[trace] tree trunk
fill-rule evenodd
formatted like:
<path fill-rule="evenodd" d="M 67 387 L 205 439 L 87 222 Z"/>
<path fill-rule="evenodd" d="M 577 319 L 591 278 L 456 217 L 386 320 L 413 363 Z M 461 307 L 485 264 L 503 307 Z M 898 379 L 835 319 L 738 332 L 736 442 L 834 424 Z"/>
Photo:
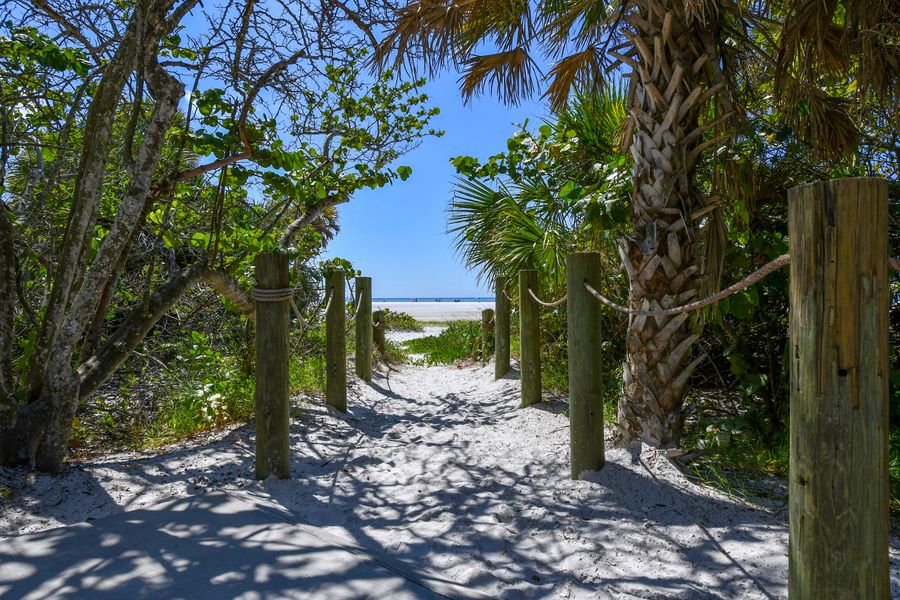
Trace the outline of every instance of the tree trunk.
<path fill-rule="evenodd" d="M 14 320 L 16 297 L 16 257 L 14 243 L 14 231 L 8 215 L 4 206 L 0 203 L 0 423 L 3 423 L 6 396 L 15 392 L 15 385 L 13 365 L 13 349 L 15 341 L 14 328 Z"/>
<path fill-rule="evenodd" d="M 640 12 L 629 20 L 638 34 L 632 37 L 636 52 L 621 59 L 633 68 L 628 108 L 631 116 L 630 147 L 633 158 L 633 236 L 626 241 L 622 257 L 629 274 L 631 306 L 647 310 L 678 306 L 698 296 L 703 289 L 698 228 L 693 215 L 708 203 L 695 181 L 697 160 L 702 150 L 704 127 L 698 127 L 700 111 L 715 91 L 706 85 L 711 76 L 704 69 L 709 62 L 718 63 L 717 57 L 706 54 L 704 41 L 715 24 L 685 12 L 684 2 L 642 2 Z M 669 317 L 632 316 L 627 336 L 624 390 L 618 412 L 623 441 L 642 440 L 657 447 L 677 444 L 682 420 L 682 400 L 689 377 L 702 359 L 688 356 L 692 346 L 698 338 L 703 323 L 687 313 Z"/>
<path fill-rule="evenodd" d="M 175 304 L 191 286 L 203 280 L 210 271 L 204 265 L 194 265 L 180 271 L 152 294 L 148 306 L 139 300 L 114 334 L 110 336 L 98 353 L 83 363 L 77 371 L 62 369 L 45 377 L 44 394 L 34 402 L 18 407 L 16 420 L 0 421 L 0 465 L 36 467 L 42 471 L 57 471 L 65 456 L 66 445 L 78 404 L 89 396 L 116 371 L 164 314 Z"/>
<path fill-rule="evenodd" d="M 53 280 L 50 297 L 28 370 L 29 401 L 35 401 L 43 395 L 45 372 L 59 329 L 66 317 L 66 311 L 70 305 L 90 242 L 103 188 L 116 111 L 120 97 L 135 60 L 135 24 L 133 18 L 114 57 L 106 66 L 89 108 L 84 129 L 84 143 L 66 231 Z"/>

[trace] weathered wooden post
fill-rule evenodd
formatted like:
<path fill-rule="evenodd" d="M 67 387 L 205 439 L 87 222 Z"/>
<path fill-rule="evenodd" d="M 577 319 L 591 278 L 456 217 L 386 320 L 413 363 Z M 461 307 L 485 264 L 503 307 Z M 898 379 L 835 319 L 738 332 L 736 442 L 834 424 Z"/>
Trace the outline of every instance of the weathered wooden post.
<path fill-rule="evenodd" d="M 326 284 L 326 296 L 331 298 L 326 317 L 326 404 L 342 412 L 347 412 L 347 386 L 345 332 L 346 328 L 345 275 L 343 271 L 336 270 L 328 276 Z"/>
<path fill-rule="evenodd" d="M 579 479 L 583 472 L 602 468 L 604 464 L 603 386 L 602 370 L 600 306 L 584 286 L 586 282 L 595 289 L 600 289 L 601 263 L 599 253 L 579 253 L 569 255 L 566 260 L 569 399 L 571 466 L 571 479 Z"/>
<path fill-rule="evenodd" d="M 256 446 L 255 477 L 262 480 L 272 474 L 282 479 L 290 477 L 289 425 L 289 336 L 290 297 L 286 291 L 290 286 L 287 254 L 262 253 L 255 256 L 256 300 L 256 381 L 255 394 L 256 416 Z M 283 292 L 266 294 L 265 290 L 278 290 Z"/>
<path fill-rule="evenodd" d="M 373 342 L 372 319 L 372 281 L 370 277 L 356 277 L 357 313 L 355 325 L 355 370 L 357 375 L 365 381 L 370 382 L 372 378 L 372 346 Z"/>
<path fill-rule="evenodd" d="M 841 598 L 890 598 L 888 546 L 888 375 L 887 187 L 884 179 L 862 178 L 818 182 L 789 190 L 789 229 L 791 244 L 790 291 L 790 486 L 789 596 L 793 599 Z"/>
<path fill-rule="evenodd" d="M 487 363 L 491 354 L 491 347 L 493 340 L 493 333 L 495 313 L 493 309 L 483 309 L 481 319 L 482 334 L 481 353 L 481 357 L 482 363 Z"/>
<path fill-rule="evenodd" d="M 499 379 L 505 376 L 510 370 L 510 303 L 505 290 L 505 280 L 497 278 L 495 286 L 495 305 L 494 326 L 495 348 L 495 379 Z"/>
<path fill-rule="evenodd" d="M 379 357 L 383 359 L 386 355 L 386 322 L 384 309 L 373 312 L 373 341 L 375 349 Z"/>
<path fill-rule="evenodd" d="M 533 299 L 529 293 L 530 288 L 536 296 L 539 294 L 537 270 L 529 269 L 519 271 L 520 330 L 521 398 L 521 406 L 526 407 L 542 401 L 542 392 L 540 356 L 540 307 Z"/>

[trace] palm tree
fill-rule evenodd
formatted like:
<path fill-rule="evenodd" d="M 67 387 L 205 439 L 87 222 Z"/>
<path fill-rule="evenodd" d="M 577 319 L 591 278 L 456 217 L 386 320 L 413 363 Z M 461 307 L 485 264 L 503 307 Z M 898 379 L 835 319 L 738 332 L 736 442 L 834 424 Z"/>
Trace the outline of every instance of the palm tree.
<path fill-rule="evenodd" d="M 566 105 L 570 90 L 601 90 L 607 73 L 622 66 L 627 72 L 629 118 L 621 137 L 632 158 L 632 230 L 622 243 L 619 251 L 630 281 L 630 305 L 648 310 L 680 305 L 718 287 L 725 238 L 717 188 L 701 185 L 698 170 L 715 162 L 714 152 L 738 132 L 744 111 L 737 97 L 745 71 L 769 64 L 777 75 L 776 89 L 795 130 L 828 152 L 840 152 L 853 145 L 855 133 L 844 101 L 829 94 L 828 85 L 846 86 L 847 75 L 861 69 L 860 92 L 874 91 L 889 105 L 897 98 L 900 64 L 896 2 L 786 0 L 778 4 L 721 0 L 634 0 L 628 1 L 556 0 L 414 0 L 400 10 L 375 59 L 381 63 L 420 63 L 433 72 L 452 64 L 462 69 L 461 88 L 466 99 L 487 89 L 509 103 L 535 92 L 542 81 L 533 49 L 537 48 L 551 64 L 544 92 L 555 109 Z M 703 327 L 703 316 L 680 315 L 671 317 L 632 317 L 627 335 L 623 393 L 617 416 L 624 441 L 640 439 L 657 446 L 677 444 L 683 418 L 682 400 L 689 378 L 704 357 L 690 355 Z"/>
<path fill-rule="evenodd" d="M 460 179 L 456 183 L 449 209 L 449 233 L 456 234 L 456 246 L 469 266 L 478 270 L 480 279 L 491 282 L 497 277 L 506 281 L 515 281 L 520 269 L 537 269 L 550 283 L 550 287 L 554 292 L 564 287 L 564 267 L 566 255 L 576 248 L 577 235 L 569 220 L 570 215 L 554 203 L 554 198 L 536 186 L 499 184 L 495 189 L 476 179 Z"/>
<path fill-rule="evenodd" d="M 617 203 L 630 192 L 623 167 L 624 157 L 612 142 L 625 119 L 624 90 L 612 87 L 604 93 L 577 96 L 570 105 L 540 126 L 539 133 L 529 131 L 526 123 L 506 143 L 508 151 L 494 156 L 483 165 L 475 157 L 459 157 L 453 160 L 461 174 L 453 187 L 453 195 L 448 208 L 448 233 L 455 235 L 455 246 L 468 267 L 477 273 L 479 280 L 493 286 L 496 278 L 515 283 L 520 269 L 537 269 L 549 293 L 563 292 L 565 285 L 565 258 L 571 252 L 604 250 L 611 257 L 608 244 L 598 242 L 608 229 L 621 227 L 611 218 L 599 218 L 596 209 L 603 204 L 602 216 L 609 212 L 609 202 Z M 569 182 L 570 194 L 563 194 L 558 182 Z"/>

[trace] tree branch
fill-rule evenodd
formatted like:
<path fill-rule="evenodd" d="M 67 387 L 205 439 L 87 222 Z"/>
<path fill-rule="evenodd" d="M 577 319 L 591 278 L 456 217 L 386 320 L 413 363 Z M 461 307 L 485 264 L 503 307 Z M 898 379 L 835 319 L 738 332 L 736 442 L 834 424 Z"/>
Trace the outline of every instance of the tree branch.
<path fill-rule="evenodd" d="M 252 318 L 255 314 L 255 304 L 250 295 L 239 285 L 237 281 L 224 271 L 218 270 L 211 270 L 206 272 L 202 276 L 202 281 L 208 284 L 212 287 L 219 293 L 229 299 L 238 309 L 243 314 Z"/>
<path fill-rule="evenodd" d="M 332 195 L 308 208 L 300 217 L 289 224 L 286 228 L 279 241 L 279 246 L 283 249 L 287 249 L 292 243 L 297 234 L 306 226 L 315 221 L 326 209 L 339 203 L 342 198 L 340 195 Z"/>
<path fill-rule="evenodd" d="M 274 78 L 306 54 L 305 49 L 296 52 L 289 57 L 270 66 L 257 80 L 249 92 L 243 104 L 238 121 L 238 132 L 244 150 L 240 153 L 214 161 L 210 163 L 174 175 L 175 180 L 187 180 L 248 158 L 252 155 L 253 149 L 246 131 L 246 122 L 253 103 L 262 89 Z"/>
<path fill-rule="evenodd" d="M 97 353 L 80 365 L 77 371 L 81 384 L 79 390 L 79 401 L 87 398 L 115 372 L 162 317 L 183 295 L 190 287 L 203 279 L 210 272 L 205 265 L 196 264 L 179 271 L 157 289 L 150 297 L 146 307 L 141 299 L 136 301 L 123 322 Z"/>

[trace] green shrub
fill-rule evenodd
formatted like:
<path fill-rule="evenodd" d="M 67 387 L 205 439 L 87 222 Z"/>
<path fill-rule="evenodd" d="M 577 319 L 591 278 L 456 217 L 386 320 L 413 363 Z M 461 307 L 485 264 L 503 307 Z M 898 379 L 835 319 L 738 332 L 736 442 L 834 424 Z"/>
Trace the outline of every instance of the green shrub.
<path fill-rule="evenodd" d="M 255 379 L 241 369 L 238 359 L 213 348 L 207 335 L 193 330 L 190 335 L 190 342 L 179 345 L 176 363 L 184 384 L 172 390 L 168 400 L 161 405 L 148 434 L 151 443 L 189 436 L 200 431 L 220 427 L 226 424 L 249 419 L 255 413 Z"/>
<path fill-rule="evenodd" d="M 453 322 L 437 336 L 428 336 L 407 341 L 403 345 L 406 351 L 412 354 L 423 354 L 425 364 L 451 364 L 457 361 L 471 359 L 480 352 L 481 338 L 481 321 L 466 321 L 464 322 Z"/>
<path fill-rule="evenodd" d="M 423 331 L 423 325 L 410 315 L 404 312 L 397 312 L 387 309 L 383 309 L 386 323 L 388 329 L 398 331 Z"/>

